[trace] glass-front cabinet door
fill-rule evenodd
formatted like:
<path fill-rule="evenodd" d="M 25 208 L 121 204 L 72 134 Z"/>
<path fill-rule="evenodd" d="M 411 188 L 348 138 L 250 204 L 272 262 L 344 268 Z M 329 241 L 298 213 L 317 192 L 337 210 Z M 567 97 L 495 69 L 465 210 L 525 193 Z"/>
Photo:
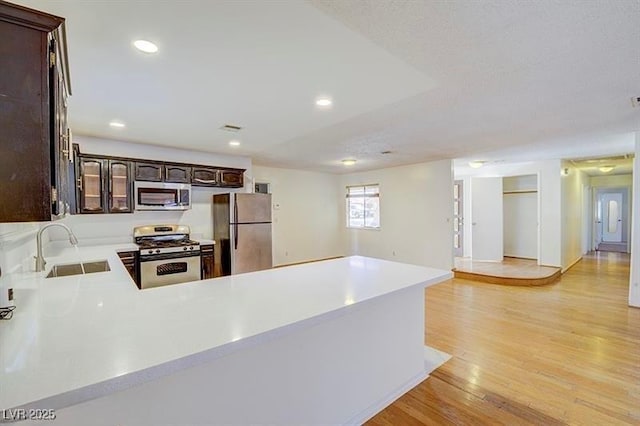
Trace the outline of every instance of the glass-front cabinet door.
<path fill-rule="evenodd" d="M 130 163 L 125 161 L 113 160 L 109 160 L 109 180 L 108 203 L 110 213 L 132 213 L 131 200 L 131 182 Z"/>
<path fill-rule="evenodd" d="M 80 176 L 78 184 L 80 207 L 80 213 L 105 213 L 103 190 L 104 174 L 103 159 L 80 158 Z"/>

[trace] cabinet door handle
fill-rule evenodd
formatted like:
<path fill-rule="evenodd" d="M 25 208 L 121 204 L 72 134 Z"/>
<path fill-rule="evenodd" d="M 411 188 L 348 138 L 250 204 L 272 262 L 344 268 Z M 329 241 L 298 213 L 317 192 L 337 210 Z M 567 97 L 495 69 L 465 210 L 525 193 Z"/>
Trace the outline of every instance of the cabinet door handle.
<path fill-rule="evenodd" d="M 197 182 L 202 183 L 216 183 L 216 180 L 206 180 L 197 178 L 193 179 Z"/>
<path fill-rule="evenodd" d="M 69 139 L 68 134 L 64 133 L 61 133 L 60 136 L 63 142 L 63 147 L 61 150 L 65 158 L 69 158 L 70 151 L 69 148 Z"/>

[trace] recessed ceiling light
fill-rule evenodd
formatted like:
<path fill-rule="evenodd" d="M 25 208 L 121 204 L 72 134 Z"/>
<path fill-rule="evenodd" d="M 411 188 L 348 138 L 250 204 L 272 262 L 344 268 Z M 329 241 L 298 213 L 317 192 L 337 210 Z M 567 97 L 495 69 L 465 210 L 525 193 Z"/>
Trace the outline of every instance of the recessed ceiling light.
<path fill-rule="evenodd" d="M 133 44 L 139 50 L 145 53 L 155 53 L 159 50 L 158 49 L 157 45 L 147 40 L 135 40 Z"/>
<path fill-rule="evenodd" d="M 604 173 L 608 173 L 612 171 L 615 167 L 616 166 L 611 165 L 607 165 L 605 166 L 599 167 L 599 170 Z"/>
<path fill-rule="evenodd" d="M 125 126 L 125 124 L 119 121 L 112 121 L 108 124 L 112 127 L 115 128 L 124 128 Z"/>
<path fill-rule="evenodd" d="M 469 166 L 473 168 L 479 168 L 483 166 L 485 162 L 486 161 L 472 161 L 468 163 Z"/>
<path fill-rule="evenodd" d="M 343 160 L 342 161 L 343 165 L 347 166 L 351 166 L 357 163 L 355 159 L 345 159 Z"/>
<path fill-rule="evenodd" d="M 321 107 L 326 108 L 332 106 L 333 101 L 329 98 L 324 97 L 316 99 L 316 102 L 315 102 L 318 107 Z"/>
<path fill-rule="evenodd" d="M 235 147 L 240 146 L 240 141 L 236 140 L 233 140 L 229 142 L 229 145 Z"/>

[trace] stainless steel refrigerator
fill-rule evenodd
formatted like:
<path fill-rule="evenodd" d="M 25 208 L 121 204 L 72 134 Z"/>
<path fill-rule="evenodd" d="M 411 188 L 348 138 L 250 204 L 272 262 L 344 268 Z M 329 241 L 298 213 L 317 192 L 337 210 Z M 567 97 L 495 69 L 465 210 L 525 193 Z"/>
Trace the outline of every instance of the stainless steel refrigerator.
<path fill-rule="evenodd" d="M 213 195 L 213 219 L 214 239 L 216 243 L 214 251 L 216 276 L 222 276 L 268 269 L 272 267 L 271 204 L 271 195 L 258 193 L 228 193 Z"/>

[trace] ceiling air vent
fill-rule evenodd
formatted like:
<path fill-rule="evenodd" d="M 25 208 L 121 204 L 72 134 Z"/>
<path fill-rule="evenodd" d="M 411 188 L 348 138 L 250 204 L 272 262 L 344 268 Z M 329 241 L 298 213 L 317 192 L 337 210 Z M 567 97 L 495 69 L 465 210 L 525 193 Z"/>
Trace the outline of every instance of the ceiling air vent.
<path fill-rule="evenodd" d="M 227 124 L 223 125 L 220 129 L 221 130 L 229 132 L 235 132 L 233 133 L 239 132 L 242 128 L 239 126 Z"/>
<path fill-rule="evenodd" d="M 640 96 L 635 96 L 631 98 L 632 106 L 635 107 L 639 107 L 640 105 Z"/>

